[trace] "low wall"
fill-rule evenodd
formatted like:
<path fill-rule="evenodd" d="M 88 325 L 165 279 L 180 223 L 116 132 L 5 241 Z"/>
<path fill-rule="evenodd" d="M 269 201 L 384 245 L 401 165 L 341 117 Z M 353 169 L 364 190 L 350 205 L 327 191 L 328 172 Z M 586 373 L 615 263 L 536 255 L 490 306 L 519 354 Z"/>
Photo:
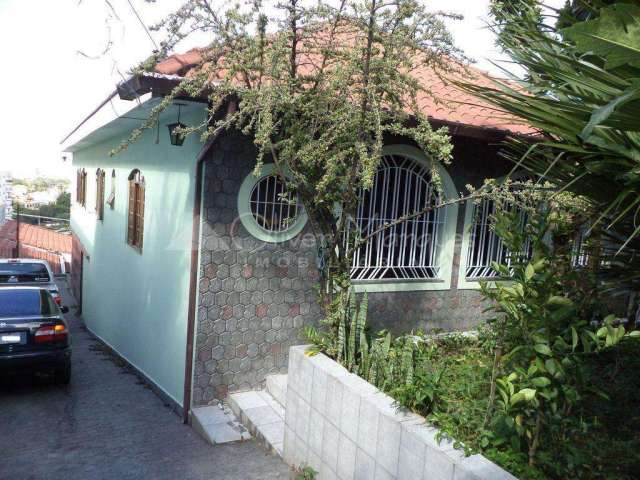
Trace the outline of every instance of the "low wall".
<path fill-rule="evenodd" d="M 307 346 L 297 346 L 290 348 L 285 420 L 284 459 L 292 467 L 308 465 L 319 472 L 319 479 L 361 480 L 395 479 L 418 480 L 517 480 L 511 475 L 479 454 L 465 457 L 463 452 L 454 449 L 451 441 L 436 441 L 437 430 L 427 424 L 424 418 L 394 405 L 393 399 L 322 354 L 306 356 Z"/>

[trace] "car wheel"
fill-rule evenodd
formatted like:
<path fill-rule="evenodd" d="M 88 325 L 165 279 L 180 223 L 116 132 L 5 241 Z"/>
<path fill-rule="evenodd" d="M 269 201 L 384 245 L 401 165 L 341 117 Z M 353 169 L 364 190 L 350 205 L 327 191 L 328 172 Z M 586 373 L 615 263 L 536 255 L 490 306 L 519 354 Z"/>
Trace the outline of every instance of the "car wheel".
<path fill-rule="evenodd" d="M 63 367 L 55 370 L 54 375 L 54 382 L 57 384 L 65 385 L 70 383 L 71 377 L 71 366 L 72 365 L 68 364 Z"/>

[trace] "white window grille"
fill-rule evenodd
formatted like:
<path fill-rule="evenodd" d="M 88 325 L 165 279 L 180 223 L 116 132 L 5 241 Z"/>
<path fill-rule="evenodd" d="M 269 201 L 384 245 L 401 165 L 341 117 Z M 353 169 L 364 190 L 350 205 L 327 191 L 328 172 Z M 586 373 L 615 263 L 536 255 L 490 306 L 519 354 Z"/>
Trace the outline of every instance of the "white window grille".
<path fill-rule="evenodd" d="M 284 182 L 278 175 L 272 174 L 263 177 L 256 182 L 251 191 L 249 204 L 251 213 L 259 226 L 268 232 L 273 233 L 283 232 L 289 229 L 294 223 L 300 212 L 300 206 L 296 196 L 291 192 L 287 190 Z"/>
<path fill-rule="evenodd" d="M 354 252 L 351 273 L 352 280 L 410 280 L 438 278 L 440 270 L 439 259 L 442 226 L 445 222 L 446 213 L 443 208 L 432 210 L 388 228 L 374 235 Z M 419 212 L 429 205 L 436 205 L 441 201 L 435 185 L 431 182 L 431 173 L 427 167 L 403 155 L 384 155 L 378 170 L 375 175 L 371 189 L 361 191 L 355 221 L 355 228 L 351 229 L 348 241 L 353 241 L 359 231 L 359 238 L 365 238 L 381 227 L 402 217 Z"/>
<path fill-rule="evenodd" d="M 581 230 L 577 233 L 572 246 L 571 255 L 571 265 L 575 268 L 582 268 L 587 266 L 589 261 L 589 253 L 587 249 L 587 229 L 579 229 Z"/>
<path fill-rule="evenodd" d="M 472 214 L 473 221 L 471 225 L 465 275 L 467 279 L 493 278 L 499 274 L 492 268 L 492 262 L 511 266 L 513 256 L 492 228 L 492 217 L 495 212 L 495 203 L 490 200 L 484 200 L 477 204 L 467 204 L 473 209 Z M 521 227 L 525 227 L 527 220 L 527 213 L 521 209 L 518 216 Z M 529 258 L 532 254 L 530 242 L 526 241 L 524 255 Z"/>

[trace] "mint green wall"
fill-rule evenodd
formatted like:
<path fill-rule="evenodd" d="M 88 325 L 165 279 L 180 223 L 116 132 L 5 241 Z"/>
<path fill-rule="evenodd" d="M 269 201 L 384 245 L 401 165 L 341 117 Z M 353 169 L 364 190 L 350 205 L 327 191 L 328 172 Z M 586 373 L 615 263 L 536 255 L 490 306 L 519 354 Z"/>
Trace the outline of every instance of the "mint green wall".
<path fill-rule="evenodd" d="M 166 122 L 161 119 L 160 143 L 156 145 L 156 130 L 148 131 L 123 153 L 111 158 L 108 153 L 125 137 L 118 137 L 73 153 L 73 166 L 87 169 L 87 194 L 86 209 L 72 202 L 71 225 L 90 258 L 84 262 L 83 295 L 83 317 L 88 328 L 145 374 L 181 406 L 183 397 L 192 222 L 195 187 L 195 171 L 196 159 L 202 147 L 196 135 L 189 137 L 181 148 L 169 144 Z M 146 181 L 144 243 L 142 255 L 126 244 L 128 189 L 128 175 L 134 167 L 140 170 Z M 104 221 L 98 221 L 95 212 L 96 168 L 105 168 L 105 201 L 111 192 L 112 168 L 116 170 L 115 209 L 104 206 Z M 183 114 L 181 121 L 192 125 L 200 123 L 204 117 L 204 108 L 196 113 Z"/>

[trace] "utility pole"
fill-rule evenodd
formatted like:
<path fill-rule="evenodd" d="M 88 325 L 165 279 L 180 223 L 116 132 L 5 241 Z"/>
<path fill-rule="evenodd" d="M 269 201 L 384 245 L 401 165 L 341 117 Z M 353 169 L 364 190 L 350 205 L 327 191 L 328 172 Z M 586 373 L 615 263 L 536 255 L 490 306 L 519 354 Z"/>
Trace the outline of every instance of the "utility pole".
<path fill-rule="evenodd" d="M 20 203 L 16 201 L 16 258 L 20 258 Z"/>

